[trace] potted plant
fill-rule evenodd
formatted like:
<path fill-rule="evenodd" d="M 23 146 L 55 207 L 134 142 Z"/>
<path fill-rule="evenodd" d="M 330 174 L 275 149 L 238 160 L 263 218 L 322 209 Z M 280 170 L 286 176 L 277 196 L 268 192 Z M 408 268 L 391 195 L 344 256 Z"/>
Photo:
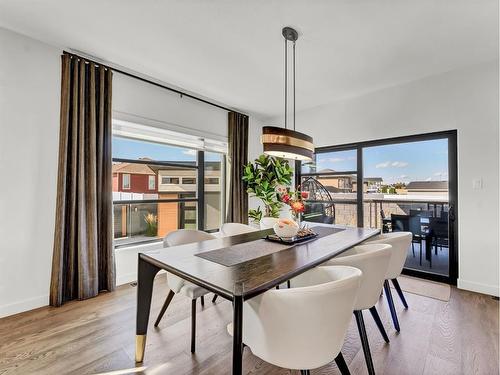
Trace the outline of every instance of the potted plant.
<path fill-rule="evenodd" d="M 244 166 L 243 180 L 246 184 L 249 195 L 254 196 L 260 199 L 265 207 L 263 212 L 260 206 L 256 209 L 249 210 L 249 216 L 254 222 L 259 223 L 262 229 L 273 227 L 279 216 L 280 210 L 283 204 L 279 196 L 278 188 L 290 185 L 293 172 L 287 160 L 276 158 L 266 155 L 260 155 L 258 158 Z"/>
<path fill-rule="evenodd" d="M 144 220 L 146 223 L 146 236 L 157 236 L 157 232 L 158 222 L 157 216 L 152 213 L 147 213 L 149 214 L 144 215 Z"/>

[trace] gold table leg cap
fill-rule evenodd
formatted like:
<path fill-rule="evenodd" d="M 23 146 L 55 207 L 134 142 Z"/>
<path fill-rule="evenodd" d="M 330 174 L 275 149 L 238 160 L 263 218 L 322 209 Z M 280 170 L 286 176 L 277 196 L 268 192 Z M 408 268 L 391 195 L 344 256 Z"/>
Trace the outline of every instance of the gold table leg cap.
<path fill-rule="evenodd" d="M 136 335 L 136 343 L 135 362 L 138 363 L 142 363 L 144 358 L 145 347 L 146 341 L 146 335 Z"/>

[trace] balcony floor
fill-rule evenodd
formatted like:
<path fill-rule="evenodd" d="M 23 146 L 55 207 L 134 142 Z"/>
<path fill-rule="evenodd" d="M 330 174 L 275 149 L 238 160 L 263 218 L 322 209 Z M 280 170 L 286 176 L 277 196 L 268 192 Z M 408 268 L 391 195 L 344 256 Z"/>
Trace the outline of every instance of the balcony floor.
<path fill-rule="evenodd" d="M 406 261 L 405 268 L 406 268 L 433 273 L 441 275 L 448 276 L 449 272 L 449 249 L 445 247 L 439 248 L 439 246 L 436 254 L 434 245 L 432 248 L 431 255 L 432 253 L 432 269 L 429 261 L 425 259 L 425 244 L 423 241 L 421 246 L 417 243 L 414 244 L 414 249 L 415 255 L 413 255 L 412 246 L 409 247 Z M 420 251 L 422 251 L 422 263 L 420 266 Z"/>

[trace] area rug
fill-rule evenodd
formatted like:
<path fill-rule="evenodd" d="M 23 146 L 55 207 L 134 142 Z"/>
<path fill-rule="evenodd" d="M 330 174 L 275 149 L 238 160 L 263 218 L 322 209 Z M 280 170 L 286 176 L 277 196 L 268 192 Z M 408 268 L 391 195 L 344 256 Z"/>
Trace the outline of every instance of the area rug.
<path fill-rule="evenodd" d="M 398 280 L 402 290 L 406 292 L 423 296 L 447 302 L 450 300 L 451 290 L 450 285 L 417 278 L 406 276 L 399 276 Z M 390 283 L 392 288 L 392 283 Z"/>

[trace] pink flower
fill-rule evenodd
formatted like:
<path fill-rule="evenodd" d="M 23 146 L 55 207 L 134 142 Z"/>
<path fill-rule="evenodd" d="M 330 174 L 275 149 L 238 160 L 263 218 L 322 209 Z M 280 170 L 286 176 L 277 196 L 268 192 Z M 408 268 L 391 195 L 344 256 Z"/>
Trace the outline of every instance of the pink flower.
<path fill-rule="evenodd" d="M 290 199 L 290 196 L 288 194 L 284 194 L 282 197 L 282 201 L 285 203 L 288 203 Z"/>
<path fill-rule="evenodd" d="M 301 192 L 301 197 L 304 199 L 308 199 L 309 197 L 309 192 L 305 191 Z"/>

